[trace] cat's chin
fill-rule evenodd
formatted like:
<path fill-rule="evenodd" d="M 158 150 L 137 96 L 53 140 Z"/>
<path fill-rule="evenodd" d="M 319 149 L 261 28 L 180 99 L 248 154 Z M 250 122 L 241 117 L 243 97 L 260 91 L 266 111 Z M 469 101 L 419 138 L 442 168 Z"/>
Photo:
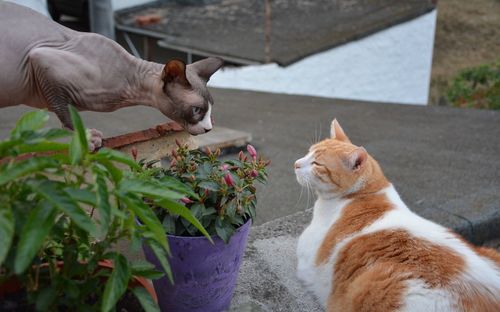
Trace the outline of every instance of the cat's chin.
<path fill-rule="evenodd" d="M 300 185 L 305 187 L 306 185 L 307 187 L 307 182 L 306 178 L 301 175 L 297 173 L 296 174 L 296 179 L 299 184 Z"/>

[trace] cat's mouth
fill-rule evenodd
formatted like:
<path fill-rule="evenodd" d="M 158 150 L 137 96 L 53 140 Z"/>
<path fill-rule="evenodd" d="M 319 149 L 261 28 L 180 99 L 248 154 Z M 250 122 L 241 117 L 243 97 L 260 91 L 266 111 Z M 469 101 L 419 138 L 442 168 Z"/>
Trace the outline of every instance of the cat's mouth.
<path fill-rule="evenodd" d="M 185 128 L 191 135 L 198 135 L 206 133 L 212 130 L 212 128 L 206 128 L 202 125 L 199 123 L 194 125 L 190 124 L 186 124 Z"/>

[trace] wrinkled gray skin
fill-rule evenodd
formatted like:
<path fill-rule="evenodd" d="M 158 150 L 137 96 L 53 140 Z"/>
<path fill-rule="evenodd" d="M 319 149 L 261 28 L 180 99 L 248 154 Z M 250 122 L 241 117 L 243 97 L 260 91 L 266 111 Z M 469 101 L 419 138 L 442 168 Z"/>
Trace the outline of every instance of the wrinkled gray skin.
<path fill-rule="evenodd" d="M 194 135 L 207 132 L 212 128 L 211 111 L 213 101 L 207 89 L 206 84 L 211 75 L 223 65 L 219 58 L 208 58 L 186 66 L 180 61 L 170 61 L 165 65 L 149 62 L 135 58 L 115 42 L 97 34 L 77 32 L 60 25 L 31 9 L 11 3 L 0 1 L 0 108 L 23 104 L 38 108 L 47 108 L 55 113 L 64 127 L 73 129 L 67 105 L 72 104 L 79 110 L 106 112 L 129 106 L 144 105 L 156 108 L 169 118 L 179 123 L 189 132 Z M 94 132 L 93 136 L 100 136 Z"/>

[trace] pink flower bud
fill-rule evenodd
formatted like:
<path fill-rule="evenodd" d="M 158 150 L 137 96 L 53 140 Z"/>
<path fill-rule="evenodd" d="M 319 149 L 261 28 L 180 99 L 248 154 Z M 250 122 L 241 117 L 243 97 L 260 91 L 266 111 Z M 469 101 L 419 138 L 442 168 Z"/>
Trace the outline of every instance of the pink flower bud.
<path fill-rule="evenodd" d="M 178 147 L 182 147 L 182 146 L 181 142 L 177 139 L 175 139 L 175 142 Z"/>
<path fill-rule="evenodd" d="M 136 147 L 134 146 L 133 148 L 132 146 L 131 153 L 134 160 L 137 160 L 137 156 L 138 152 Z"/>
<path fill-rule="evenodd" d="M 224 179 L 225 183 L 229 186 L 234 186 L 234 181 L 230 173 L 228 173 L 224 175 Z"/>
<path fill-rule="evenodd" d="M 243 151 L 240 151 L 238 155 L 239 156 L 239 160 L 242 161 L 243 161 L 244 157 Z"/>
<path fill-rule="evenodd" d="M 255 149 L 252 145 L 248 144 L 247 146 L 247 150 L 251 157 L 252 157 L 255 161 L 257 157 L 257 153 Z"/>
<path fill-rule="evenodd" d="M 193 201 L 186 197 L 180 199 L 182 203 L 183 202 L 184 204 L 188 204 L 193 203 Z"/>
<path fill-rule="evenodd" d="M 176 158 L 178 155 L 175 149 L 174 150 L 173 149 L 171 153 L 174 158 Z"/>
<path fill-rule="evenodd" d="M 221 165 L 220 169 L 223 171 L 228 170 L 229 166 L 228 164 L 224 164 L 222 165 Z"/>
<path fill-rule="evenodd" d="M 177 163 L 177 160 L 174 158 L 172 158 L 170 163 L 170 167 L 175 167 Z"/>
<path fill-rule="evenodd" d="M 250 173 L 250 176 L 254 178 L 258 176 L 258 174 L 257 170 L 253 169 Z"/>

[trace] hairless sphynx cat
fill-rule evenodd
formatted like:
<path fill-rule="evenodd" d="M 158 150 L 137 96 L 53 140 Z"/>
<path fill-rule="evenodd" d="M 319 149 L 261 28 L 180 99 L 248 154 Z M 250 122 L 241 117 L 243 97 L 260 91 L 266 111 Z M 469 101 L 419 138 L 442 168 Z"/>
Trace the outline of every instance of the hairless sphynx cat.
<path fill-rule="evenodd" d="M 77 32 L 60 25 L 40 14 L 26 7 L 0 0 L 0 108 L 22 104 L 39 108 L 47 108 L 56 114 L 64 127 L 72 129 L 68 105 L 73 105 L 79 110 L 106 112 L 129 106 L 144 105 L 156 108 L 169 118 L 179 123 L 190 133 L 195 135 L 204 133 L 212 129 L 211 112 L 213 101 L 206 85 L 211 75 L 222 66 L 222 60 L 211 57 L 186 66 L 182 61 L 172 60 L 165 65 L 137 59 L 115 42 L 98 34 Z M 91 131 L 90 150 L 100 146 L 102 134 L 94 129 Z"/>

